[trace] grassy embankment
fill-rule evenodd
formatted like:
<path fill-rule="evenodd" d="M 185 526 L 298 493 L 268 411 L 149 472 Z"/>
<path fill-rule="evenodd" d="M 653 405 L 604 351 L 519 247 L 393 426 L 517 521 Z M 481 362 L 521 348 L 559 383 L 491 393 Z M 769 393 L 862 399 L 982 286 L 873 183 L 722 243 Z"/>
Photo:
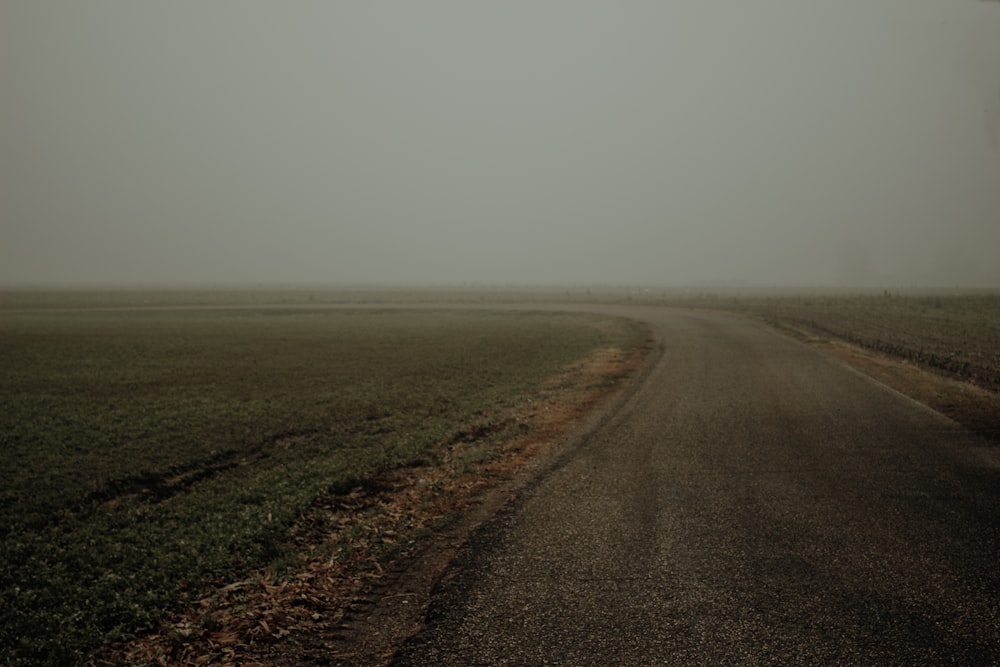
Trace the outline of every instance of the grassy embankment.
<path fill-rule="evenodd" d="M 0 549 L 0 664 L 77 664 L 99 645 L 155 626 L 163 615 L 197 597 L 207 583 L 233 581 L 254 568 L 279 568 L 297 558 L 288 535 L 316 497 L 348 491 L 375 473 L 423 461 L 438 444 L 459 439 L 502 441 L 525 427 L 502 417 L 508 408 L 538 394 L 542 381 L 598 346 L 635 347 L 645 335 L 636 325 L 589 316 L 530 313 L 296 310 L 52 312 L 40 311 L 0 312 Z M 469 448 L 468 455 L 477 459 L 492 456 L 488 447 Z"/>

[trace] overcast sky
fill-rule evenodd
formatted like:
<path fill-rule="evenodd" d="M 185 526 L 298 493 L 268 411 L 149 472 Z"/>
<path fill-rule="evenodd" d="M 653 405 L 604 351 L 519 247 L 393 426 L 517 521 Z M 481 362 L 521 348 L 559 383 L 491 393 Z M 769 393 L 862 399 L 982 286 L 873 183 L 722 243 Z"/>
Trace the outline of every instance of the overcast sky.
<path fill-rule="evenodd" d="M 758 285 L 1000 285 L 1000 3 L 965 0 L 470 1 L 466 0 L 387 1 L 1 0 L 0 5 L 0 284 L 85 282 L 200 283 L 479 283 L 684 285 L 705 281 L 744 281 Z"/>

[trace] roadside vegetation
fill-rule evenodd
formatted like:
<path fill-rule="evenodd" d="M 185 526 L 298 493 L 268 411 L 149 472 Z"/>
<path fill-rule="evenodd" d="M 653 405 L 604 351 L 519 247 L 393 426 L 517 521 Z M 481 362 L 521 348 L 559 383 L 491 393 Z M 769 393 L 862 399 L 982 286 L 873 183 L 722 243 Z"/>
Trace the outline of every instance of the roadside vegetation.
<path fill-rule="evenodd" d="M 426 310 L 158 310 L 82 311 L 6 310 L 0 318 L 0 665 L 81 664 L 96 647 L 150 631 L 165 616 L 198 599 L 208 585 L 237 581 L 249 571 L 267 567 L 277 572 L 297 559 L 293 537 L 316 498 L 351 497 L 372 477 L 391 470 L 428 464 L 443 443 L 512 438 L 526 427 L 506 417 L 511 407 L 536 398 L 545 380 L 600 346 L 633 350 L 646 334 L 634 323 L 594 316 L 550 313 Z"/>

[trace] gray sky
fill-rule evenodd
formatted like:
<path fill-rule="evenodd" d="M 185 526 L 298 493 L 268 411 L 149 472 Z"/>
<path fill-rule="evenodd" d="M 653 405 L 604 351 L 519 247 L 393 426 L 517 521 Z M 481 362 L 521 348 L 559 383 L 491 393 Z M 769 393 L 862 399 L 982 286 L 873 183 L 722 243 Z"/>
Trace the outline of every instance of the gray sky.
<path fill-rule="evenodd" d="M 674 285 L 713 280 L 741 280 L 760 285 L 919 284 L 1000 286 L 1000 3 L 959 0 L 478 1 L 446 0 L 375 2 L 216 0 L 1 0 L 0 5 L 0 283 L 107 282 L 600 283 Z"/>

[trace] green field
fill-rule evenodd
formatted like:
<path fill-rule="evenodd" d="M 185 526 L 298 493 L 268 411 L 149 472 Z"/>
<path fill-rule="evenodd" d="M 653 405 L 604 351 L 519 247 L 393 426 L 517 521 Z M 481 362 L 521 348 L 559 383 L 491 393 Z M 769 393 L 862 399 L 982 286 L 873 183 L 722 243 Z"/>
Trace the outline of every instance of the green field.
<path fill-rule="evenodd" d="M 318 495 L 347 490 L 374 473 L 420 461 L 432 447 L 530 397 L 544 379 L 599 345 L 637 346 L 643 334 L 637 325 L 588 315 L 443 310 L 286 310 L 259 308 L 242 310 L 0 311 L 0 603 L 0 664 L 74 664 L 99 645 L 149 627 L 208 582 L 232 580 L 244 572 L 288 559 L 287 534 L 300 514 Z"/>

